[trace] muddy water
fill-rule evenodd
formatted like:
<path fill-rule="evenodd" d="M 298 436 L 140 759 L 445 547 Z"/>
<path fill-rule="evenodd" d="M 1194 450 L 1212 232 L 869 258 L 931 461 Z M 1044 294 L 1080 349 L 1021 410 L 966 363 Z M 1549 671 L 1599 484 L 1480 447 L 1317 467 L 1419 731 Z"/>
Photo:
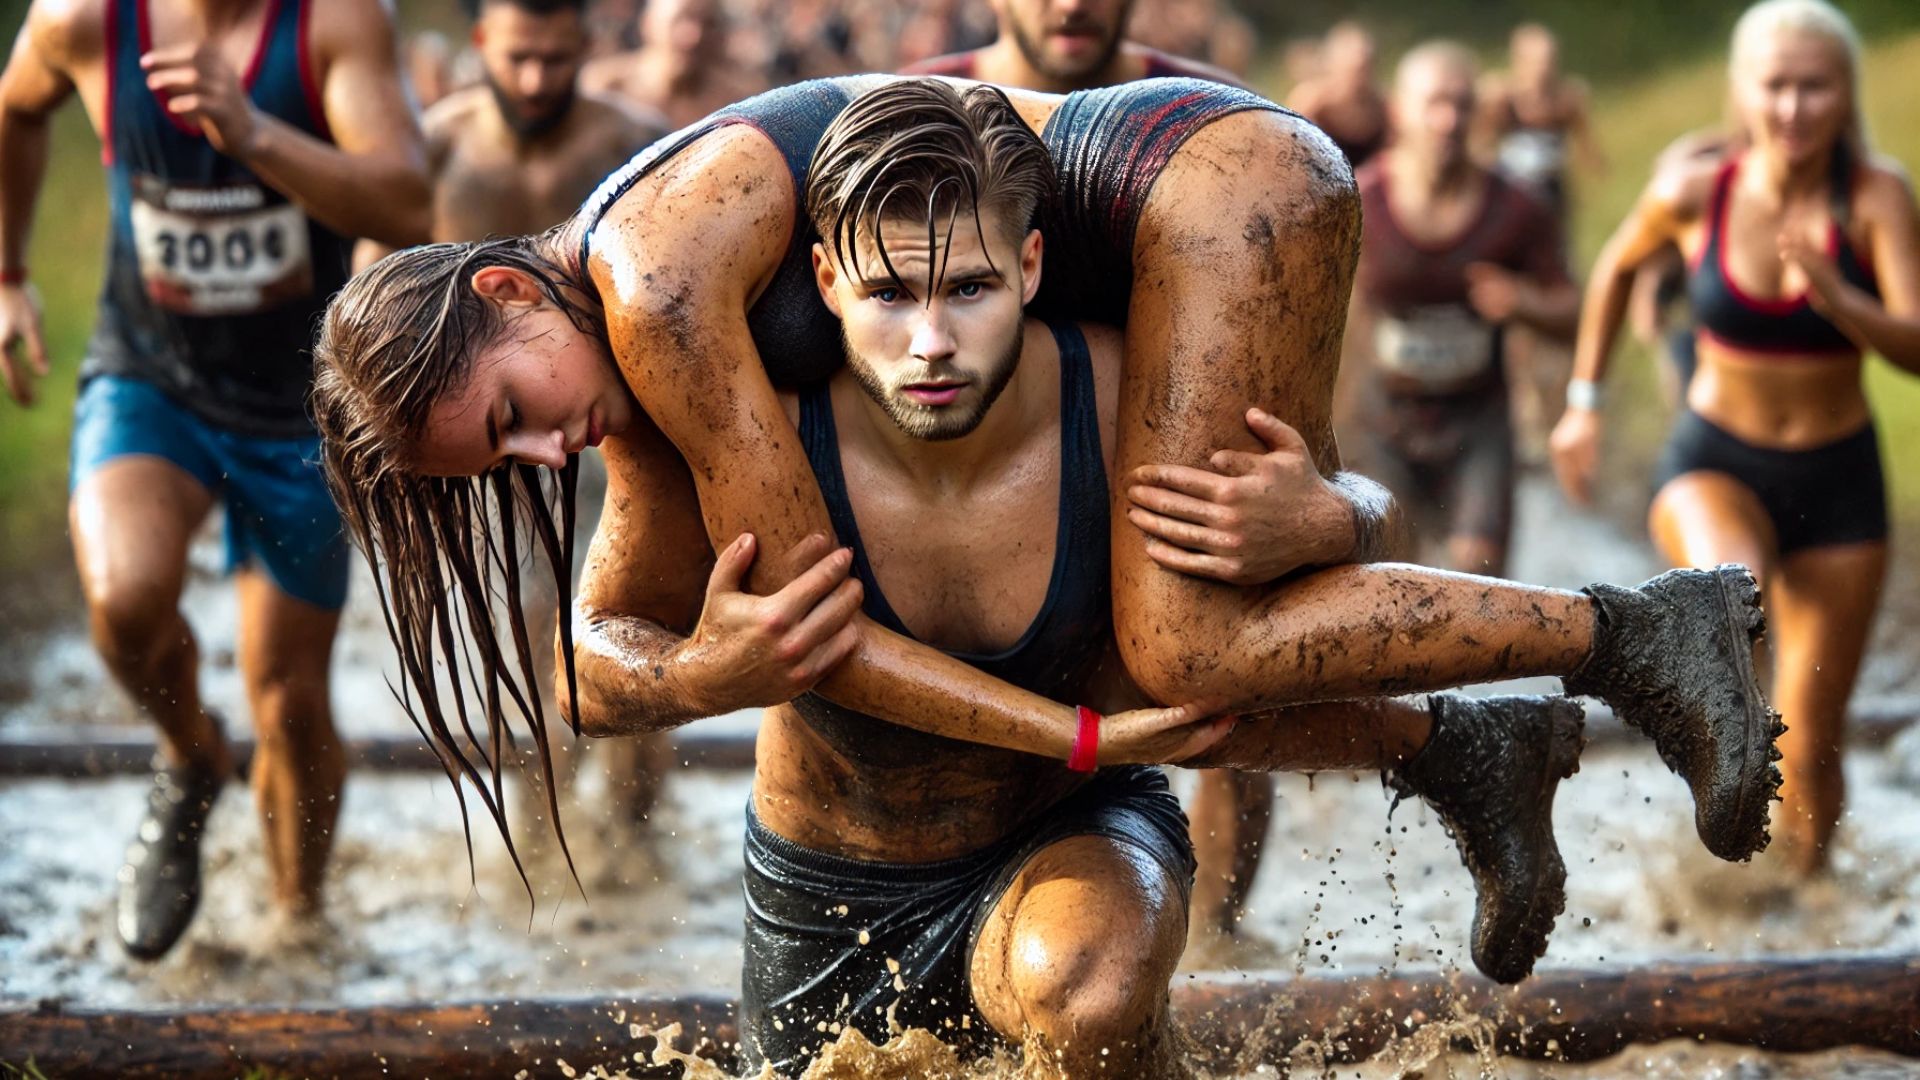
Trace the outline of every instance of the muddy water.
<path fill-rule="evenodd" d="M 452 791 L 437 775 L 354 776 L 347 791 L 324 925 L 282 926 L 269 917 L 257 826 L 245 791 L 230 788 L 215 811 L 207 845 L 207 901 L 182 947 L 156 966 L 130 964 L 113 941 L 110 907 L 114 868 L 142 808 L 144 782 L 32 780 L 0 784 L 0 1001 L 58 998 L 91 1005 L 272 1002 L 369 1004 L 448 998 L 687 989 L 737 991 L 740 954 L 739 833 L 746 774 L 685 771 L 674 776 L 649 834 L 610 822 L 591 746 L 568 814 L 586 900 L 550 849 L 532 859 L 533 906 L 485 822 L 475 822 L 476 866 L 471 873 Z M 1855 950 L 1920 952 L 1920 815 L 1920 736 L 1849 758 L 1850 807 L 1831 881 L 1794 889 L 1768 864 L 1736 868 L 1711 860 L 1694 843 L 1685 787 L 1641 747 L 1596 750 L 1563 791 L 1556 818 L 1570 872 L 1569 902 L 1543 966 L 1590 966 L 1695 956 L 1723 959 Z M 1248 913 L 1249 944 L 1228 955 L 1192 957 L 1189 965 L 1363 973 L 1463 965 L 1472 889 L 1439 825 L 1414 802 L 1393 813 L 1376 776 L 1281 777 L 1275 827 Z M 1443 1055 L 1414 1039 L 1379 1062 L 1327 1072 L 1340 1077 L 1427 1075 L 1741 1077 L 1920 1076 L 1920 1066 L 1858 1052 L 1797 1058 L 1683 1044 L 1633 1050 L 1606 1063 L 1571 1068 Z M 0 726 L 10 730 L 132 722 L 130 710 L 105 682 L 78 626 L 70 619 L 20 647 L 0 695 Z M 1562 585 L 1598 578 L 1633 581 L 1659 568 L 1646 550 L 1603 522 L 1570 519 L 1534 490 L 1525 502 L 1517 576 Z M 380 681 L 388 648 L 361 589 L 335 667 L 340 726 L 351 735 L 410 732 Z M 236 719 L 243 715 L 231 659 L 230 591 L 197 572 L 188 605 L 209 659 L 206 695 Z M 1887 646 L 1910 621 L 1896 570 L 1896 595 L 1863 684 L 1864 697 L 1910 694 L 1911 660 Z M 751 716 L 705 722 L 750 731 Z"/>

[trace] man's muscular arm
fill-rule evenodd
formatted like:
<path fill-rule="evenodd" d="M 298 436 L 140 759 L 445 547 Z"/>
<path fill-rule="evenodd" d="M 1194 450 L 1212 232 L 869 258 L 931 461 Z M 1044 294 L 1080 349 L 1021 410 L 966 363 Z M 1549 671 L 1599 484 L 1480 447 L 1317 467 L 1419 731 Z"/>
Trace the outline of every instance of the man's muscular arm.
<path fill-rule="evenodd" d="M 687 462 L 709 538 L 721 547 L 742 533 L 753 533 L 764 551 L 789 551 L 812 534 L 832 535 L 826 508 L 794 430 L 769 383 L 748 331 L 744 314 L 779 264 L 797 212 L 784 161 L 765 136 L 739 125 L 711 134 L 681 153 L 623 199 L 596 229 L 593 277 L 603 298 L 612 348 L 630 388 Z M 1061 758 L 1070 751 L 1077 723 L 1073 709 L 999 681 L 937 650 L 880 628 L 861 615 L 858 646 L 815 690 L 844 707 L 935 734 Z M 765 596 L 789 584 L 791 571 L 759 560 L 752 570 L 750 590 Z M 1132 727 L 1187 724 L 1199 712 L 1172 710 L 1131 721 Z"/>
<path fill-rule="evenodd" d="M 49 160 L 51 115 L 75 90 L 67 65 L 76 48 L 97 47 L 99 43 L 76 41 L 88 5 L 39 1 L 31 7 L 0 81 L 0 271 L 21 276 L 26 268 L 26 252 L 33 215 Z M 38 302 L 23 280 L 0 280 L 0 374 L 10 395 L 22 406 L 33 401 L 32 376 L 46 377 L 49 369 Z"/>
<path fill-rule="evenodd" d="M 332 0 L 311 12 L 310 59 L 319 75 L 322 112 L 334 139 L 330 145 L 254 108 L 237 71 L 210 45 L 183 44 L 155 50 L 141 59 L 151 87 L 168 95 L 168 109 L 188 123 L 197 123 L 218 151 L 234 157 L 316 219 L 344 236 L 367 237 L 399 247 L 425 242 L 430 229 L 430 199 L 420 130 L 400 83 L 392 14 L 379 0 Z"/>
<path fill-rule="evenodd" d="M 858 610 L 862 589 L 848 574 L 852 559 L 822 536 L 810 537 L 782 560 L 797 576 L 784 590 L 765 598 L 745 595 L 741 579 L 756 557 L 755 538 L 743 534 L 722 550 L 717 565 L 695 504 L 693 485 L 682 459 L 644 416 L 634 430 L 604 444 L 610 484 L 603 514 L 589 553 L 574 611 L 574 653 L 580 693 L 577 720 L 589 736 L 631 735 L 672 728 L 699 718 L 785 702 L 805 691 L 852 650 L 858 635 L 850 620 Z M 564 669 L 556 664 L 555 698 L 568 708 Z"/>

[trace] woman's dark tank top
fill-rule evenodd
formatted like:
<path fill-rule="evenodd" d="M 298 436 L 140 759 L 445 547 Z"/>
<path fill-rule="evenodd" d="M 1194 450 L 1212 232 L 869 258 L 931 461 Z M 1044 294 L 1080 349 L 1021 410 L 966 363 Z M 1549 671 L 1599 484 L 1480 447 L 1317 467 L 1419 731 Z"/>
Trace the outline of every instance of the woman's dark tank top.
<path fill-rule="evenodd" d="M 1690 270 L 1687 289 L 1693 316 L 1702 336 L 1745 352 L 1811 357 L 1859 355 L 1859 347 L 1814 307 L 1808 297 L 1756 298 L 1744 292 L 1732 277 L 1727 265 L 1726 223 L 1733 181 L 1741 160 L 1736 154 L 1720 168 L 1709 205 L 1707 241 Z M 1851 182 L 1850 168 L 1847 176 L 1837 178 L 1835 216 L 1829 236 L 1829 255 L 1834 258 L 1844 280 L 1872 295 L 1879 296 L 1875 275 L 1857 254 L 1840 223 Z"/>
<path fill-rule="evenodd" d="M 1060 198 L 1043 207 L 1038 224 L 1047 238 L 1047 268 L 1033 314 L 1124 326 L 1131 291 L 1133 241 L 1139 219 L 1158 173 L 1193 133 L 1221 116 L 1247 110 L 1286 111 L 1249 91 L 1195 79 L 1164 78 L 1069 94 L 1041 132 L 1058 171 Z M 748 314 L 750 332 L 770 378 L 776 385 L 802 386 L 827 377 L 842 364 L 839 326 L 818 298 L 809 256 L 816 235 L 804 211 L 806 176 L 819 137 L 853 98 L 894 78 L 890 76 L 857 76 L 808 81 L 762 94 L 721 111 L 649 147 L 608 178 L 582 208 L 581 267 L 587 266 L 593 229 L 608 210 L 641 179 L 706 134 L 733 124 L 748 124 L 766 135 L 784 155 L 795 188 L 796 226 L 780 269 Z"/>
<path fill-rule="evenodd" d="M 1053 564 L 1045 599 L 1022 637 L 1008 649 L 997 654 L 949 653 L 996 678 L 1059 702 L 1077 698 L 1103 656 L 1111 636 L 1108 486 L 1102 450 L 1090 354 L 1081 331 L 1072 323 L 1049 323 L 1059 351 L 1061 441 L 1058 510 Z M 863 611 L 876 623 L 903 636 L 913 636 L 886 599 L 863 544 L 843 470 L 828 383 L 818 383 L 801 391 L 799 434 L 840 541 L 853 549 L 853 571 L 864 587 Z M 794 701 L 794 707 L 837 752 L 858 764 L 879 767 L 925 766 L 963 750 L 976 755 L 988 748 L 906 728 L 837 706 L 810 693 Z M 993 751 L 1023 758 L 1016 751 Z"/>
<path fill-rule="evenodd" d="M 102 133 L 109 186 L 111 224 L 105 284 L 81 378 L 110 373 L 148 381 L 212 424 L 254 436 L 311 436 L 306 400 L 312 383 L 311 338 L 326 301 L 347 279 L 351 242 L 326 228 L 171 114 L 146 83 L 139 57 L 151 47 L 147 0 L 108 0 L 108 129 Z M 331 141 L 307 51 L 307 23 L 320 0 L 268 0 L 265 27 L 243 83 L 255 108 L 317 138 Z"/>

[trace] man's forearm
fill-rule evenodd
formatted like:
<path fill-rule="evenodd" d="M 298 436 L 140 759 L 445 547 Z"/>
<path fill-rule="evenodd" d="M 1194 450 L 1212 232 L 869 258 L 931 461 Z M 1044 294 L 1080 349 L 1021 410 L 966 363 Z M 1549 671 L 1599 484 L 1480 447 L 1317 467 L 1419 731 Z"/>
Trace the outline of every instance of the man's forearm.
<path fill-rule="evenodd" d="M 49 119 L 0 107 L 0 271 L 17 271 L 24 268 L 33 214 L 47 168 L 50 146 Z"/>
<path fill-rule="evenodd" d="M 274 118 L 262 116 L 243 160 L 253 172 L 301 206 L 308 214 L 342 236 L 369 238 L 399 248 L 429 241 L 431 197 L 423 165 L 376 156 L 350 154 Z"/>

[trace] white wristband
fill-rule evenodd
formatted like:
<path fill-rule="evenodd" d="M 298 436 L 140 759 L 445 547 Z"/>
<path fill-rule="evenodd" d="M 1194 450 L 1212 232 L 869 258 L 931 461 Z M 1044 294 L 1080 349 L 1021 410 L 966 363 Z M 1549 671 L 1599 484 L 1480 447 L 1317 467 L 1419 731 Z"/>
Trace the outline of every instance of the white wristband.
<path fill-rule="evenodd" d="M 1603 398 L 1601 385 L 1595 381 L 1583 379 L 1573 379 L 1568 384 L 1566 390 L 1566 404 L 1568 408 L 1592 412 L 1600 408 Z"/>

